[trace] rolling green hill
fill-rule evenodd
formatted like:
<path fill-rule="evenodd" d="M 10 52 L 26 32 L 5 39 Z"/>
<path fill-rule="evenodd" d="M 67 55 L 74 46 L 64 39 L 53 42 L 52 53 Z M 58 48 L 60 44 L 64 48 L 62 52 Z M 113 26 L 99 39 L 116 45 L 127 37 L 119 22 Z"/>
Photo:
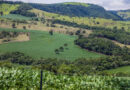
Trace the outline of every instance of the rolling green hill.
<path fill-rule="evenodd" d="M 96 5 L 90 4 L 80 3 L 76 3 L 70 2 L 72 3 L 66 3 L 50 4 L 30 4 L 32 7 L 38 9 L 53 13 L 55 13 L 64 15 L 73 16 L 84 17 L 88 16 L 86 17 L 97 17 L 111 19 L 117 20 L 121 20 L 121 18 L 117 15 L 115 15 L 106 11 L 103 7 Z"/>
<path fill-rule="evenodd" d="M 0 12 L 3 12 L 3 15 L 7 15 L 8 14 L 12 11 L 17 9 L 19 6 L 18 4 L 10 4 L 2 3 L 4 4 L 0 4 Z"/>

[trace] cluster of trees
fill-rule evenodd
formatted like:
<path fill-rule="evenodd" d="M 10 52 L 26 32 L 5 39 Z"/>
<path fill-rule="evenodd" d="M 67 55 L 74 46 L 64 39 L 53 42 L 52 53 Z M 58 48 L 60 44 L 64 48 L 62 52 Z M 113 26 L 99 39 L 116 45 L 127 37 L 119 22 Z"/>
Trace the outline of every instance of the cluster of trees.
<path fill-rule="evenodd" d="M 119 30 L 113 29 L 115 30 L 100 30 L 96 31 L 96 30 L 90 35 L 93 37 L 101 37 L 108 38 L 108 39 L 117 41 L 123 44 L 127 44 L 130 45 L 130 33 L 128 32 L 123 31 L 125 30 Z"/>
<path fill-rule="evenodd" d="M 83 48 L 87 49 L 91 51 L 96 51 L 94 52 L 102 53 L 108 55 L 119 55 L 130 54 L 130 49 L 126 48 L 128 47 L 121 48 L 121 47 L 117 45 L 113 42 L 110 40 L 105 39 L 103 38 L 89 37 L 87 38 L 84 37 L 80 38 L 76 40 L 75 39 L 75 44 L 79 45 L 82 49 Z"/>
<path fill-rule="evenodd" d="M 55 49 L 55 53 L 58 54 L 60 54 L 60 52 L 64 52 L 64 49 L 68 49 L 67 45 L 68 46 L 67 42 L 66 44 L 65 42 L 64 46 L 59 47 L 59 49 Z"/>
<path fill-rule="evenodd" d="M 38 68 L 42 68 L 42 69 L 50 71 L 55 73 L 56 74 L 66 74 L 70 75 L 77 74 L 81 75 L 86 74 L 90 75 L 95 74 L 101 74 L 100 71 L 111 69 L 123 66 L 130 65 L 130 61 L 129 60 L 130 56 L 129 55 L 119 56 L 115 56 L 109 57 L 111 56 L 104 57 L 97 59 L 78 59 L 74 61 L 63 60 L 51 59 L 43 59 L 43 58 L 36 60 L 31 57 L 25 55 L 25 54 L 18 52 L 11 52 L 13 53 L 8 53 L 1 55 L 0 56 L 0 61 L 7 61 L 18 64 L 23 65 L 32 65 Z"/>
<path fill-rule="evenodd" d="M 20 34 L 17 32 L 13 32 L 1 31 L 0 34 L 0 39 L 12 37 L 16 37 Z"/>
<path fill-rule="evenodd" d="M 124 31 L 125 33 L 125 28 L 123 26 L 121 29 L 117 29 L 117 27 L 109 28 L 104 27 L 100 26 L 91 26 L 83 24 L 79 24 L 74 22 L 63 20 L 56 19 L 51 21 L 53 22 L 51 23 L 56 24 L 60 24 L 69 26 L 74 27 L 83 28 L 83 29 L 96 30 L 117 30 Z M 97 23 L 99 23 L 98 21 Z"/>
<path fill-rule="evenodd" d="M 78 24 L 74 22 L 65 21 L 56 19 L 51 22 L 54 24 L 60 24 L 69 26 L 74 27 L 83 28 L 83 29 L 96 30 L 114 30 L 112 29 L 103 27 L 99 26 L 101 27 L 97 26 L 90 26 L 83 24 Z"/>
<path fill-rule="evenodd" d="M 18 14 L 29 17 L 36 17 L 36 14 L 28 11 L 29 10 L 33 9 L 32 8 L 30 5 L 26 4 L 21 4 L 19 8 L 17 10 L 10 12 L 13 14 Z"/>

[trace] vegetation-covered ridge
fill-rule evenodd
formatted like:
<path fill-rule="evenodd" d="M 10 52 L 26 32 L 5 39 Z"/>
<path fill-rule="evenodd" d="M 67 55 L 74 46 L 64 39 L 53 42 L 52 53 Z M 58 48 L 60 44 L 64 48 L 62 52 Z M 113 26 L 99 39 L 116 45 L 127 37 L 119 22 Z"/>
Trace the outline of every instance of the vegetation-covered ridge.
<path fill-rule="evenodd" d="M 21 4 L 18 8 L 18 9 L 11 12 L 13 14 L 18 14 L 29 17 L 36 17 L 36 15 L 34 13 L 27 11 L 32 9 L 32 8 L 30 5 L 26 4 Z"/>
<path fill-rule="evenodd" d="M 91 6 L 89 5 L 91 4 L 77 2 L 66 2 L 63 4 L 72 5 L 79 5 L 87 7 Z"/>
<path fill-rule="evenodd" d="M 123 18 L 124 20 L 129 21 L 130 21 L 130 9 L 126 10 L 122 10 L 116 11 L 109 11 L 116 14 Z"/>
<path fill-rule="evenodd" d="M 130 45 L 130 32 L 127 32 L 123 30 L 123 27 L 122 30 L 117 30 L 115 27 L 114 30 L 96 30 L 89 36 L 93 37 L 106 38 L 112 40 L 114 40 L 121 43 L 126 45 Z"/>
<path fill-rule="evenodd" d="M 65 15 L 71 16 L 86 17 L 97 17 L 111 19 L 118 20 L 122 20 L 120 19 L 122 18 L 117 15 L 112 14 L 108 12 L 103 8 L 97 5 L 89 4 L 89 7 L 87 4 L 83 3 L 82 2 L 80 6 L 79 3 L 59 3 L 57 4 L 30 4 L 32 7 L 38 9 L 53 13 L 55 13 Z"/>
<path fill-rule="evenodd" d="M 85 59 L 81 58 L 74 61 L 65 60 L 51 59 L 46 59 L 42 58 L 38 59 L 35 59 L 31 57 L 26 55 L 26 54 L 18 52 L 13 52 L 11 53 L 5 53 L 0 55 L 0 62 L 7 62 L 7 61 L 15 64 L 26 65 L 32 65 L 38 67 L 41 65 L 44 67 L 41 67 L 45 70 L 53 72 L 56 74 L 62 74 L 75 75 L 73 74 L 81 75 L 86 74 L 91 75 L 95 74 L 96 75 L 102 74 L 100 75 L 110 75 L 105 72 L 102 71 L 106 70 L 115 69 L 119 67 L 126 66 L 130 65 L 130 64 L 129 60 L 130 56 L 125 54 L 126 55 L 118 56 L 109 56 L 95 59 L 89 58 L 90 59 Z M 130 76 L 130 73 L 127 73 L 123 76 Z M 113 74 L 116 75 L 116 74 L 120 76 L 120 74 L 116 73 Z M 1 64 L 2 67 L 5 64 Z M 122 72 L 121 70 L 120 72 Z"/>

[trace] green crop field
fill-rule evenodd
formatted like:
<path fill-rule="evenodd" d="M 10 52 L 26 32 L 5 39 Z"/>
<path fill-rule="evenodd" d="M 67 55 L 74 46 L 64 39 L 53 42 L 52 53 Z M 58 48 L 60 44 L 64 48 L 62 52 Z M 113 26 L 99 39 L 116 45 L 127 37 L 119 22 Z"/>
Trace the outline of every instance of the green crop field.
<path fill-rule="evenodd" d="M 31 40 L 30 41 L 22 42 L 15 42 L 11 43 L 3 44 L 0 45 L 0 53 L 11 52 L 17 51 L 22 52 L 26 54 L 35 58 L 41 58 L 39 57 L 48 58 L 54 58 L 70 60 L 74 60 L 80 58 L 97 58 L 103 56 L 105 56 L 97 53 L 91 52 L 90 52 L 86 50 L 82 49 L 74 44 L 74 40 L 78 37 L 74 36 L 71 36 L 63 34 L 53 33 L 55 34 L 51 36 L 48 32 L 39 31 L 35 31 L 31 30 L 33 31 L 29 31 L 31 35 L 30 36 Z M 55 49 L 59 49 L 61 46 L 64 47 L 64 51 L 59 54 L 57 54 L 55 53 Z M 4 30 L 11 31 L 14 29 L 0 29 L 0 30 Z M 67 48 L 69 49 L 66 49 L 64 45 L 65 43 L 68 44 Z M 18 31 L 26 31 L 24 30 L 15 30 Z M 28 32 L 27 30 L 26 32 Z"/>
<path fill-rule="evenodd" d="M 5 18 L 15 20 L 31 20 L 31 17 L 21 16 L 23 15 L 11 14 L 7 14 L 9 15 L 0 16 L 1 18 Z"/>
<path fill-rule="evenodd" d="M 9 4 L 0 4 L 0 12 L 3 12 L 4 15 L 6 15 L 10 13 L 11 11 L 15 10 L 20 6 L 16 4 L 15 5 Z"/>
<path fill-rule="evenodd" d="M 116 73 L 120 72 L 125 73 L 130 73 L 130 66 L 123 66 L 125 67 L 121 67 L 116 69 L 107 70 L 107 72 L 112 73 Z"/>
<path fill-rule="evenodd" d="M 105 76 L 89 76 L 85 75 L 81 76 L 72 75 L 74 76 L 60 75 L 56 75 L 50 72 L 45 71 L 43 72 L 42 89 L 47 90 L 129 90 L 130 83 L 130 80 L 115 78 L 117 77 Z M 27 69 L 21 68 L 23 69 L 17 68 L 10 68 L 12 69 L 4 68 L 0 68 L 0 86 L 2 90 L 30 90 L 28 89 L 35 90 L 39 90 L 40 84 L 40 70 L 31 69 Z"/>

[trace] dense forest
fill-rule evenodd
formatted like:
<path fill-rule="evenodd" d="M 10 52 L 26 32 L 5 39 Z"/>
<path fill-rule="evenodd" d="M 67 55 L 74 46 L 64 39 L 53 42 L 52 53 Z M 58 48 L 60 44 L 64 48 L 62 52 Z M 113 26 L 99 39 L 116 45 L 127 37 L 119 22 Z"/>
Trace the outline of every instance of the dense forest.
<path fill-rule="evenodd" d="M 116 30 L 116 28 L 112 30 L 100 30 L 96 31 L 96 30 L 89 36 L 94 37 L 99 37 L 103 38 L 101 37 L 106 38 L 112 40 L 114 40 L 120 42 L 120 43 L 130 45 L 130 33 L 125 31 L 123 30 L 125 29 L 120 30 Z"/>
<path fill-rule="evenodd" d="M 18 14 L 29 17 L 36 17 L 35 13 L 34 13 L 27 11 L 32 9 L 32 7 L 30 5 L 26 4 L 22 4 L 17 8 L 19 9 L 11 12 L 13 14 Z"/>
<path fill-rule="evenodd" d="M 130 51 L 127 47 L 126 49 L 126 47 L 122 48 L 121 47 L 117 45 L 113 42 L 110 40 L 109 40 L 102 38 L 96 38 L 92 37 L 94 38 L 90 37 L 86 38 L 82 37 L 84 38 L 80 38 L 74 42 L 82 48 L 88 49 L 88 50 L 97 52 L 102 53 L 108 55 L 121 55 L 128 54 L 129 51 L 129 55 L 130 54 L 129 50 Z"/>

